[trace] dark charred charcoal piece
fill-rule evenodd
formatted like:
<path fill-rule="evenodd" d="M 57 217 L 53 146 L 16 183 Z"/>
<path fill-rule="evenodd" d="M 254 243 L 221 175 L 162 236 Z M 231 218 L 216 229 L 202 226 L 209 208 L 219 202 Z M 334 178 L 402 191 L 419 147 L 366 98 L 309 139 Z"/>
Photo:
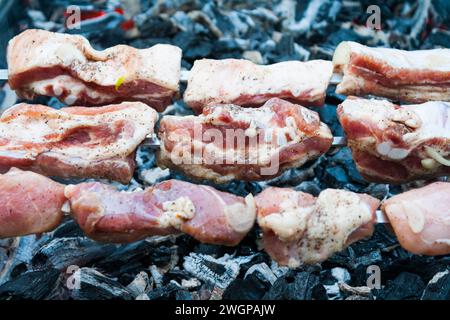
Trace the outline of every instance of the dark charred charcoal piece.
<path fill-rule="evenodd" d="M 407 300 L 416 299 L 420 298 L 425 287 L 425 284 L 421 278 L 416 274 L 411 273 L 407 272 L 402 272 L 393 280 L 388 282 L 384 288 L 379 290 L 375 290 L 374 294 L 378 299 L 387 300 L 396 300 L 403 299 Z"/>
<path fill-rule="evenodd" d="M 56 269 L 51 268 L 47 268 L 42 270 L 26 272 L 0 286 L 0 300 L 23 299 L 30 299 L 35 300 L 44 299 L 52 290 L 58 282 L 61 273 Z"/>
<path fill-rule="evenodd" d="M 151 290 L 147 295 L 150 300 L 163 300 L 174 299 L 179 291 L 183 289 L 180 287 L 175 283 L 174 282 L 170 282 L 170 283 L 164 286 Z M 186 299 L 180 299 L 183 300 L 188 300 Z"/>
<path fill-rule="evenodd" d="M 450 272 L 447 268 L 447 270 L 436 273 L 434 277 L 429 281 L 425 289 L 421 298 L 423 300 L 450 300 Z"/>
<path fill-rule="evenodd" d="M 116 281 L 106 276 L 95 269 L 87 268 L 81 268 L 72 275 L 72 277 L 78 277 L 78 283 L 73 283 L 80 286 L 78 289 L 75 285 L 71 292 L 72 298 L 79 300 L 89 300 L 94 299 L 98 300 L 115 299 L 131 300 L 133 297 L 132 292 Z"/>
<path fill-rule="evenodd" d="M 33 267 L 38 268 L 46 268 L 51 267 L 60 270 L 65 270 L 69 265 L 85 266 L 99 259 L 112 254 L 115 250 L 116 246 L 112 244 L 103 244 L 81 237 L 73 237 L 69 238 L 57 238 L 44 245 L 37 251 L 32 260 Z"/>
<path fill-rule="evenodd" d="M 111 275 L 117 276 L 123 273 L 135 270 L 139 270 L 149 266 L 151 263 L 161 267 L 167 265 L 171 260 L 172 255 L 176 254 L 176 248 L 168 246 L 171 241 L 167 241 L 159 242 L 155 239 L 152 243 L 152 238 L 137 242 L 119 246 L 113 253 L 106 255 L 94 265 L 106 271 Z M 160 239 L 171 239 L 168 237 L 161 237 Z"/>
<path fill-rule="evenodd" d="M 232 282 L 228 287 L 224 293 L 223 299 L 240 300 L 258 300 L 262 298 L 267 290 L 269 286 L 268 284 L 263 282 L 254 275 L 252 274 L 244 279 L 237 279 Z"/>
<path fill-rule="evenodd" d="M 264 296 L 263 299 L 272 300 L 278 300 L 282 299 L 293 300 L 325 300 L 328 298 L 325 289 L 319 280 L 319 276 L 310 272 L 303 271 L 296 274 L 292 272 L 285 276 L 277 279 L 277 280 Z"/>
<path fill-rule="evenodd" d="M 216 259 L 208 255 L 192 253 L 189 256 L 185 257 L 183 265 L 184 269 L 196 277 L 206 282 L 209 282 L 214 284 L 221 289 L 225 289 L 239 274 L 241 264 L 252 260 L 253 256 L 244 256 L 235 258 L 235 257 L 229 255 L 225 255 L 222 257 Z"/>

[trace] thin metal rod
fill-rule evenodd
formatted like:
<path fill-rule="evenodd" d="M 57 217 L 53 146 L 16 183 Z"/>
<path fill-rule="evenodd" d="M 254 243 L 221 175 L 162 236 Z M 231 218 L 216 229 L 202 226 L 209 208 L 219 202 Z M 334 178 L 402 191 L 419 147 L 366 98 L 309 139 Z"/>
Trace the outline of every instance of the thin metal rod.
<path fill-rule="evenodd" d="M 187 82 L 189 77 L 189 70 L 182 69 L 180 75 L 180 82 Z M 335 85 L 340 83 L 342 80 L 342 76 L 339 74 L 333 74 L 332 79 L 331 77 L 330 84 L 331 84 Z M 0 69 L 0 80 L 8 80 L 8 70 L 6 69 Z"/>
<path fill-rule="evenodd" d="M 150 148 L 157 149 L 160 147 L 160 142 L 155 134 L 146 138 L 144 140 L 141 144 L 142 146 Z M 347 139 L 344 137 L 334 137 L 333 139 L 332 146 L 335 147 L 345 147 L 347 144 Z"/>
<path fill-rule="evenodd" d="M 6 69 L 0 69 L 0 80 L 8 80 L 8 70 Z"/>

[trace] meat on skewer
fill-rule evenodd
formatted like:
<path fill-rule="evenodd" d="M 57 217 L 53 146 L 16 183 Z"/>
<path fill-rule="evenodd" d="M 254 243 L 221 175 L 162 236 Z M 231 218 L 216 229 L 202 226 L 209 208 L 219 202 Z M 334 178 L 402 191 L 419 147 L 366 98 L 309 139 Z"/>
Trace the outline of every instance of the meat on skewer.
<path fill-rule="evenodd" d="M 271 98 L 275 97 L 289 100 L 296 103 L 309 106 L 321 106 L 324 102 L 327 88 L 332 76 L 332 62 L 323 60 L 317 60 L 305 62 L 295 61 L 289 61 L 268 65 L 257 65 L 247 60 L 231 59 L 216 60 L 208 59 L 196 60 L 189 74 L 187 88 L 184 94 L 184 101 L 197 113 L 201 113 L 203 108 L 210 104 L 234 104 L 244 106 L 259 106 Z"/>
<path fill-rule="evenodd" d="M 334 71 L 343 75 L 342 80 L 336 88 L 337 93 L 356 96 L 371 95 L 385 97 L 397 101 L 416 103 L 420 103 L 428 101 L 450 101 L 450 49 L 441 49 L 409 51 L 387 48 L 372 48 L 353 42 L 342 42 L 336 49 L 333 57 Z"/>
<path fill-rule="evenodd" d="M 317 113 L 301 106 L 276 98 L 272 98 L 259 108 L 244 108 L 234 105 L 212 105 L 203 109 L 203 113 L 198 116 L 164 116 L 160 123 L 159 136 L 161 143 L 161 148 L 158 157 L 158 165 L 183 171 L 186 175 L 198 179 L 208 179 L 213 180 L 217 183 L 223 183 L 234 179 L 249 180 L 265 180 L 279 175 L 286 169 L 300 166 L 307 161 L 315 158 L 326 152 L 331 146 L 333 139 L 330 129 L 321 121 Z"/>
<path fill-rule="evenodd" d="M 63 215 L 63 208 L 66 201 L 64 194 L 64 185 L 57 183 L 46 177 L 32 172 L 12 168 L 6 173 L 0 175 L 0 238 L 14 237 L 32 234 L 37 234 L 50 231 L 56 227 L 61 222 Z"/>
<path fill-rule="evenodd" d="M 145 104 L 138 102 L 127 102 L 123 104 L 89 108 L 81 107 L 64 108 L 59 110 L 40 105 L 19 104 L 5 111 L 0 118 L 0 172 L 6 172 L 12 167 L 17 167 L 50 176 L 56 176 L 66 178 L 106 178 L 124 183 L 128 183 L 131 179 L 135 166 L 134 154 L 137 147 L 147 136 L 153 133 L 155 123 L 157 119 L 157 113 Z"/>
<path fill-rule="evenodd" d="M 94 50 L 87 39 L 81 36 L 56 33 L 41 30 L 29 29 L 10 40 L 7 52 L 9 83 L 11 87 L 21 98 L 32 99 L 38 96 L 55 96 L 68 105 L 102 105 L 127 101 L 141 101 L 160 111 L 172 102 L 172 98 L 178 93 L 181 62 L 181 49 L 171 45 L 159 44 L 147 49 L 137 49 L 124 45 L 120 45 L 101 51 Z"/>
<path fill-rule="evenodd" d="M 177 180 L 168 180 L 148 188 L 143 191 L 127 192 L 120 192 L 111 186 L 95 182 L 66 186 L 65 195 L 70 200 L 71 213 L 87 236 L 100 241 L 113 242 L 132 242 L 153 235 L 163 235 L 183 232 L 202 242 L 231 246 L 236 245 L 242 240 L 254 224 L 256 213 L 253 197 L 250 195 L 244 198 L 220 191 L 208 186 L 193 184 Z"/>
<path fill-rule="evenodd" d="M 327 259 L 335 253 L 344 249 L 352 243 L 372 235 L 376 218 L 376 210 L 379 205 L 380 201 L 366 194 L 359 194 L 343 190 L 327 189 L 321 192 L 317 198 L 309 194 L 286 188 L 269 187 L 255 197 L 257 212 L 257 221 L 263 232 L 263 243 L 265 251 L 276 261 L 280 264 L 294 268 L 304 264 L 318 263 Z"/>
<path fill-rule="evenodd" d="M 426 255 L 441 255 L 450 254 L 450 182 L 435 182 L 424 187 L 411 190 L 395 196 L 383 202 L 382 209 L 386 214 L 401 245 L 404 249 L 415 254 Z"/>
<path fill-rule="evenodd" d="M 349 146 L 352 150 L 354 160 L 358 169 L 364 178 L 370 181 L 381 182 L 400 183 L 417 179 L 427 179 L 441 176 L 450 175 L 450 160 L 446 159 L 450 156 L 450 103 L 442 102 L 430 102 L 418 105 L 409 105 L 399 106 L 384 100 L 371 100 L 352 97 L 348 97 L 337 109 L 338 117 L 346 134 Z"/>

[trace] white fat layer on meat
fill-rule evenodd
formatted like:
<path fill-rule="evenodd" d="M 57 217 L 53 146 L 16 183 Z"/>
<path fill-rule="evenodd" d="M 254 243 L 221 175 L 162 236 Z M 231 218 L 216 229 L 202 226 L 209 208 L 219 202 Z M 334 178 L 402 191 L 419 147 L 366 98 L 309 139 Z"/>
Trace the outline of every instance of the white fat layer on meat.
<path fill-rule="evenodd" d="M 314 206 L 304 207 L 299 206 L 296 193 L 289 193 L 280 204 L 280 212 L 270 214 L 262 217 L 263 216 L 258 217 L 258 223 L 260 227 L 270 229 L 283 241 L 292 241 L 300 239 L 304 234 L 307 227 L 307 224 L 310 217 L 314 212 Z"/>
<path fill-rule="evenodd" d="M 163 44 L 158 44 L 148 49 L 136 49 L 128 46 L 120 45 L 101 51 L 97 51 L 90 45 L 88 40 L 81 36 L 49 32 L 42 30 L 28 30 L 10 40 L 8 48 L 8 62 L 10 75 L 19 73 L 37 68 L 59 66 L 67 68 L 80 79 L 87 82 L 92 82 L 102 86 L 114 86 L 119 78 L 124 77 L 124 83 L 140 80 L 148 81 L 177 92 L 180 75 L 181 59 L 181 49 L 175 46 Z"/>
<path fill-rule="evenodd" d="M 397 68 L 411 70 L 424 70 L 450 72 L 450 49 L 441 49 L 423 50 L 409 51 L 387 48 L 378 48 L 368 47 L 355 42 L 342 42 L 336 49 L 333 58 L 333 63 L 337 66 L 344 66 L 349 63 L 350 55 L 353 53 L 360 55 L 371 57 L 377 60 L 387 64 L 394 68 Z"/>
<path fill-rule="evenodd" d="M 353 99 L 347 99 L 342 103 L 343 111 L 349 118 L 356 120 L 373 122 L 382 130 L 386 129 L 394 122 L 400 122 L 410 128 L 410 132 L 404 134 L 403 139 L 408 147 L 407 149 L 393 147 L 393 142 L 389 140 L 379 141 L 376 147 L 376 151 L 381 155 L 394 160 L 400 160 L 405 158 L 409 155 L 410 151 L 416 148 L 424 142 L 433 138 L 450 140 L 450 103 L 444 102 L 431 102 L 415 105 L 406 105 L 396 109 L 395 105 L 386 100 L 364 99 L 359 98 Z M 447 150 L 436 147 L 438 152 L 445 157 L 449 152 L 449 147 Z"/>
<path fill-rule="evenodd" d="M 177 229 L 181 228 L 182 224 L 191 219 L 195 216 L 195 207 L 192 201 L 188 197 L 180 197 L 173 201 L 167 201 L 162 204 L 163 209 L 164 213 L 159 217 L 159 222 L 160 226 L 164 228 L 173 227 Z"/>
<path fill-rule="evenodd" d="M 0 146 L 0 152 L 17 153 L 13 148 L 22 149 L 22 158 L 35 158 L 38 154 L 47 153 L 59 154 L 67 158 L 90 160 L 99 160 L 126 156 L 132 153 L 148 134 L 152 133 L 157 114 L 154 110 L 141 103 L 133 103 L 127 102 L 128 107 L 109 112 L 101 112 L 91 115 L 81 115 L 66 113 L 64 109 L 58 110 L 47 108 L 41 114 L 28 116 L 26 112 L 34 108 L 27 109 L 26 105 L 20 104 L 5 111 L 0 119 L 0 136 L 10 142 Z M 72 130 L 94 127 L 101 125 L 111 125 L 115 123 L 124 121 L 130 123 L 127 130 L 123 130 L 114 141 L 108 143 L 93 139 L 93 144 L 85 143 L 64 145 L 60 147 L 50 146 L 53 143 L 57 143 L 65 138 L 66 133 Z M 22 143 L 36 144 L 36 147 L 27 147 L 25 152 L 22 147 Z M 7 119 L 13 112 L 20 112 L 17 116 Z M 49 146 L 44 149 L 37 144 L 48 144 Z"/>
<path fill-rule="evenodd" d="M 202 133 L 201 126 L 208 124 L 216 125 L 218 127 L 229 124 L 221 121 L 219 116 L 227 110 L 232 118 L 232 122 L 241 122 L 249 124 L 249 128 L 239 133 L 239 129 L 227 131 L 221 136 L 223 139 L 219 141 L 211 140 L 213 142 L 207 143 L 200 140 L 205 138 L 200 135 L 197 140 L 191 141 L 191 137 L 181 130 L 180 132 L 170 132 L 168 139 L 177 143 L 177 148 L 181 148 L 191 144 L 200 149 L 204 147 L 205 149 L 203 153 L 208 155 L 208 159 L 215 163 L 223 163 L 223 159 L 227 159 L 227 163 L 268 165 L 283 149 L 289 147 L 302 141 L 309 136 L 330 137 L 331 134 L 327 126 L 322 124 L 319 129 L 315 134 L 307 135 L 298 127 L 294 117 L 288 116 L 285 120 L 285 125 L 281 126 L 274 124 L 273 120 L 275 113 L 270 108 L 262 107 L 257 109 L 249 108 L 237 108 L 223 106 L 215 108 L 212 113 L 206 115 L 192 116 L 186 116 L 181 119 L 182 121 L 193 120 L 198 127 L 198 132 Z M 244 141 L 245 136 L 253 138 L 255 143 L 251 144 L 245 148 L 227 148 L 227 141 Z M 302 115 L 307 123 L 311 123 L 317 120 L 317 114 L 305 108 L 301 108 Z M 176 121 L 177 116 L 166 116 L 166 121 Z M 179 152 L 172 152 L 169 157 L 172 158 L 177 158 Z M 311 155 L 317 154 L 311 150 Z M 286 140 L 289 136 L 290 141 Z"/>
<path fill-rule="evenodd" d="M 297 97 L 308 96 L 320 98 L 324 95 L 332 75 L 332 65 L 331 61 L 317 60 L 307 62 L 293 61 L 282 62 L 270 65 L 257 65 L 247 60 L 229 59 L 218 60 L 206 59 L 196 60 L 190 73 L 184 98 L 187 103 L 200 101 L 207 102 L 225 103 L 234 101 L 243 96 L 253 97 L 274 94 L 287 93 Z"/>
<path fill-rule="evenodd" d="M 256 208 L 255 201 L 252 195 L 250 194 L 245 197 L 245 203 L 236 202 L 236 203 L 229 205 L 225 205 L 224 209 L 229 226 L 237 233 L 247 233 L 251 229 L 254 224 L 256 216 Z"/>

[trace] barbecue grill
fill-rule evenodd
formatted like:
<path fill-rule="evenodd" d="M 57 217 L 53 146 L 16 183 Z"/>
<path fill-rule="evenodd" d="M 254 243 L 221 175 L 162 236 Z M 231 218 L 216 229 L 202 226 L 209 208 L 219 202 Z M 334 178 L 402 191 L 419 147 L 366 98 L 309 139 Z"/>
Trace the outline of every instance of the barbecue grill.
<path fill-rule="evenodd" d="M 261 248 L 261 229 L 256 225 L 237 246 L 229 247 L 202 243 L 185 234 L 150 237 L 133 243 L 117 245 L 90 240 L 73 220 L 66 217 L 56 229 L 49 233 L 0 240 L 0 299 L 20 298 L 33 299 L 167 299 L 190 300 L 241 299 L 313 299 L 328 300 L 421 299 L 450 299 L 450 256 L 423 256 L 411 254 L 401 247 L 388 224 L 377 224 L 372 238 L 355 243 L 321 263 L 302 266 L 292 270 L 273 261 Z M 61 1 L 40 0 L 19 2 L 0 0 L 0 24 L 5 31 L 0 37 L 0 68 L 6 68 L 5 56 L 7 41 L 20 31 L 32 28 L 83 35 L 99 50 L 118 44 L 127 44 L 136 48 L 146 48 L 159 43 L 176 45 L 183 49 L 181 65 L 184 75 L 191 69 L 195 60 L 203 58 L 219 59 L 232 58 L 249 60 L 257 64 L 268 64 L 293 60 L 305 61 L 315 59 L 332 60 L 334 50 L 341 41 L 354 41 L 370 46 L 381 46 L 410 50 L 440 48 L 450 48 L 450 4 L 445 1 L 418 0 L 399 3 L 395 1 L 335 1 L 321 0 L 299 1 L 290 0 L 252 1 L 177 0 L 171 1 Z M 317 196 L 325 189 L 333 188 L 368 194 L 382 200 L 428 183 L 421 180 L 402 184 L 370 183 L 365 180 L 355 166 L 350 149 L 345 146 L 344 132 L 338 120 L 336 108 L 346 97 L 335 92 L 336 86 L 328 86 L 325 106 L 313 108 L 330 128 L 335 139 L 330 151 L 298 168 L 289 169 L 279 176 L 265 181 L 233 181 L 223 184 L 201 181 L 219 190 L 244 197 L 250 194 L 256 195 L 268 187 L 288 187 Z M 135 191 L 171 179 L 195 182 L 182 173 L 158 167 L 155 156 L 149 145 L 158 148 L 159 142 L 150 137 L 136 151 L 136 169 L 129 185 L 102 180 L 123 191 Z M 163 111 L 163 115 L 185 116 L 195 114 L 180 97 Z M 1 81 L 0 105 L 3 111 L 19 100 L 6 83 Z M 79 29 L 67 29 L 67 9 L 70 5 L 79 6 L 81 20 Z M 371 27 L 367 22 L 371 14 L 365 10 L 374 4 L 380 9 L 381 30 Z M 55 98 L 41 97 L 32 101 L 59 109 L 65 104 Z M 372 283 L 368 280 L 373 270 L 380 270 L 379 280 Z M 59 179 L 63 184 L 77 183 L 92 179 Z M 187 83 L 181 81 L 181 98 Z M 447 181 L 446 176 L 435 180 Z M 380 215 L 379 222 L 386 218 Z"/>

